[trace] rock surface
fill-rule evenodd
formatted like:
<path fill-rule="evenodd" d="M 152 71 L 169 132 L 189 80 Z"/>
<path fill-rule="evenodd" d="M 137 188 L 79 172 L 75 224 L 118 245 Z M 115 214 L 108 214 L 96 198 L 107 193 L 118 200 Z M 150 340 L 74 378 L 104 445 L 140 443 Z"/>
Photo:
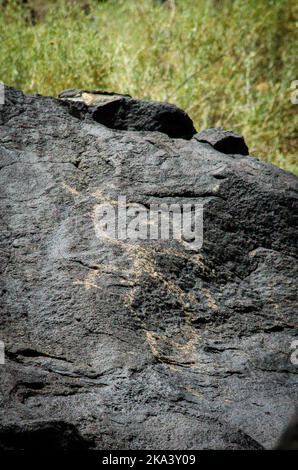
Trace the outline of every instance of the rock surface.
<path fill-rule="evenodd" d="M 295 415 L 287 427 L 282 434 L 275 449 L 278 450 L 298 450 L 298 410 Z"/>
<path fill-rule="evenodd" d="M 192 121 L 186 113 L 176 106 L 168 103 L 162 103 L 153 101 L 137 100 L 133 99 L 128 95 L 121 95 L 114 93 L 103 92 L 94 90 L 94 91 L 72 89 L 63 91 L 59 94 L 59 98 L 78 103 L 78 102 L 85 103 L 88 107 L 79 108 L 87 113 L 90 113 L 92 118 L 96 121 L 110 128 L 120 130 L 143 131 L 158 131 L 164 133 L 173 138 L 179 138 L 190 139 L 196 132 Z"/>
<path fill-rule="evenodd" d="M 209 128 L 211 129 L 204 130 L 194 136 L 194 138 L 200 142 L 209 143 L 214 149 L 226 154 L 232 154 L 249 155 L 249 151 L 247 146 L 244 140 L 243 136 L 238 135 L 231 131 L 227 131 L 221 128 Z"/>
<path fill-rule="evenodd" d="M 5 87 L 5 105 L 0 106 L 1 248 L 1 339 L 5 344 L 5 364 L 0 366 L 1 381 L 0 444 L 2 448 L 32 448 L 32 439 L 43 448 L 49 440 L 52 448 L 92 447 L 106 449 L 253 449 L 274 447 L 297 402 L 298 367 L 290 361 L 291 345 L 297 336 L 296 288 L 297 284 L 297 218 L 297 179 L 292 175 L 249 156 L 226 155 L 195 139 L 175 139 L 146 126 L 147 103 L 134 100 L 126 119 L 126 129 L 135 128 L 142 109 L 144 120 L 138 131 L 111 129 L 95 121 L 87 105 L 38 96 L 27 96 L 19 91 Z M 120 194 L 135 203 L 202 203 L 204 207 L 204 244 L 199 251 L 188 250 L 178 241 L 130 241 L 96 237 L 93 212 L 100 203 L 115 203 Z M 155 116 L 167 107 L 156 104 Z"/>

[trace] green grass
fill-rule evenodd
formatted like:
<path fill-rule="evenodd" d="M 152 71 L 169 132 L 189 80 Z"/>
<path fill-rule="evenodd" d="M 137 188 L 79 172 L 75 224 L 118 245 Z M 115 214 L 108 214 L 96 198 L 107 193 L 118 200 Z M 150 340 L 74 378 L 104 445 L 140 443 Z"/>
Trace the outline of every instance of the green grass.
<path fill-rule="evenodd" d="M 298 173 L 296 158 L 297 153 L 298 105 L 291 104 L 291 82 L 298 79 L 297 56 L 298 7 L 296 0 L 179 0 L 163 4 L 157 0 L 81 1 L 56 2 L 29 0 L 29 8 L 14 1 L 2 2 L 0 9 L 0 80 L 30 93 L 53 95 L 66 88 L 77 87 L 105 89 L 129 94 L 141 98 L 170 101 L 185 109 L 193 119 L 197 129 L 219 126 L 244 134 L 251 153 L 292 172 Z"/>

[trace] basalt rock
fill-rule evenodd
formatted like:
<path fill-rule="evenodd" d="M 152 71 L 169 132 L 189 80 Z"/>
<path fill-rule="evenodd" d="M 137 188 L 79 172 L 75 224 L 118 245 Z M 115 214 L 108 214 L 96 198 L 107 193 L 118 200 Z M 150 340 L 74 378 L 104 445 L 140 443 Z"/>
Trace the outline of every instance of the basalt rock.
<path fill-rule="evenodd" d="M 18 423 L 1 427 L 0 432 L 0 450 L 41 450 L 45 451 L 52 450 L 82 450 L 93 449 L 92 441 L 88 442 L 85 442 L 78 433 L 76 427 L 72 425 L 54 420 L 53 421 L 48 420 L 44 422 L 34 421 L 27 423 Z"/>
<path fill-rule="evenodd" d="M 63 91 L 59 95 L 60 99 L 72 101 L 74 107 L 76 103 L 84 103 L 89 107 L 84 109 L 90 113 L 92 117 L 95 121 L 113 129 L 137 131 L 158 131 L 166 134 L 172 138 L 179 138 L 190 139 L 196 132 L 192 121 L 187 114 L 176 106 L 168 103 L 132 99 L 129 95 L 120 95 L 115 93 L 92 90 L 94 91 L 71 89 Z"/>
<path fill-rule="evenodd" d="M 297 283 L 297 179 L 289 173 L 238 152 L 224 154 L 195 139 L 169 138 L 166 119 L 163 127 L 137 130 L 137 115 L 150 122 L 162 114 L 168 105 L 121 101 L 115 112 L 107 112 L 109 122 L 118 122 L 121 107 L 129 106 L 122 131 L 96 123 L 93 106 L 47 97 L 27 95 L 5 86 L 5 105 L 0 105 L 1 277 L 1 322 L 0 339 L 5 343 L 5 364 L 0 365 L 1 380 L 0 440 L 2 448 L 33 448 L 35 439 L 41 448 L 52 438 L 53 448 L 152 449 L 248 449 L 273 448 L 296 406 L 298 381 L 294 347 L 297 330 L 296 290 Z M 95 225 L 97 208 L 102 204 L 116 207 L 119 195 L 148 209 L 152 203 L 198 204 L 204 207 L 204 237 L 202 248 L 190 249 L 184 240 L 121 239 L 98 236 Z"/>
<path fill-rule="evenodd" d="M 209 144 L 217 150 L 223 153 L 228 154 L 232 154 L 249 155 L 249 151 L 247 146 L 244 140 L 243 136 L 238 135 L 231 131 L 227 131 L 221 128 L 209 128 L 211 129 L 204 130 L 194 136 L 194 138 L 200 142 Z"/>

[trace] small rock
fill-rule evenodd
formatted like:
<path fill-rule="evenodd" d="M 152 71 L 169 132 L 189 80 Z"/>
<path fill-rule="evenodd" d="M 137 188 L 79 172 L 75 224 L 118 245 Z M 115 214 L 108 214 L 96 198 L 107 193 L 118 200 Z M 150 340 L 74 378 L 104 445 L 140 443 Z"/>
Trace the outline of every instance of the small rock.
<path fill-rule="evenodd" d="M 170 138 L 178 138 L 191 139 L 196 132 L 191 119 L 183 110 L 172 104 L 154 101 L 138 100 L 134 99 L 129 95 L 121 95 L 117 93 L 98 91 L 92 91 L 73 89 L 63 91 L 59 95 L 60 99 L 81 103 L 85 103 L 89 108 L 89 112 L 95 121 L 113 129 L 121 130 L 144 131 L 158 131 L 168 135 Z"/>
<path fill-rule="evenodd" d="M 221 128 L 212 128 L 199 132 L 193 137 L 200 142 L 208 143 L 215 149 L 222 153 L 228 154 L 232 154 L 249 155 L 249 150 L 247 146 L 243 137 L 231 131 L 228 131 Z"/>

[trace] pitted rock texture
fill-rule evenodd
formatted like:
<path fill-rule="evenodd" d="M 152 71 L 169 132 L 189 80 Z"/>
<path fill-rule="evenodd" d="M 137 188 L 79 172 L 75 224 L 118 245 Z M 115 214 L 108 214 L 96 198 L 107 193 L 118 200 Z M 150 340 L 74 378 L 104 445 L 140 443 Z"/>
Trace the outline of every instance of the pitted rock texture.
<path fill-rule="evenodd" d="M 196 134 L 194 138 L 200 142 L 209 143 L 214 149 L 226 154 L 232 154 L 249 155 L 249 151 L 243 137 L 231 131 L 228 131 L 221 128 L 209 128 L 211 129 L 204 130 Z"/>
<path fill-rule="evenodd" d="M 5 364 L 0 366 L 1 381 L 0 441 L 2 448 L 32 448 L 31 435 L 42 448 L 51 435 L 54 448 L 83 447 L 107 449 L 245 449 L 272 448 L 292 414 L 297 400 L 297 366 L 291 362 L 291 345 L 297 336 L 296 288 L 297 284 L 297 179 L 292 175 L 249 156 L 223 154 L 196 140 L 173 139 L 160 132 L 114 130 L 96 122 L 85 107 L 80 112 L 69 102 L 41 96 L 27 96 L 19 91 L 5 87 L 5 105 L 0 106 L 1 248 L 1 322 L 0 339 L 5 342 Z M 201 203 L 204 208 L 204 243 L 199 251 L 188 250 L 178 241 L 132 241 L 96 237 L 93 214 L 99 204 L 116 203 L 120 194 L 132 203 Z"/>

